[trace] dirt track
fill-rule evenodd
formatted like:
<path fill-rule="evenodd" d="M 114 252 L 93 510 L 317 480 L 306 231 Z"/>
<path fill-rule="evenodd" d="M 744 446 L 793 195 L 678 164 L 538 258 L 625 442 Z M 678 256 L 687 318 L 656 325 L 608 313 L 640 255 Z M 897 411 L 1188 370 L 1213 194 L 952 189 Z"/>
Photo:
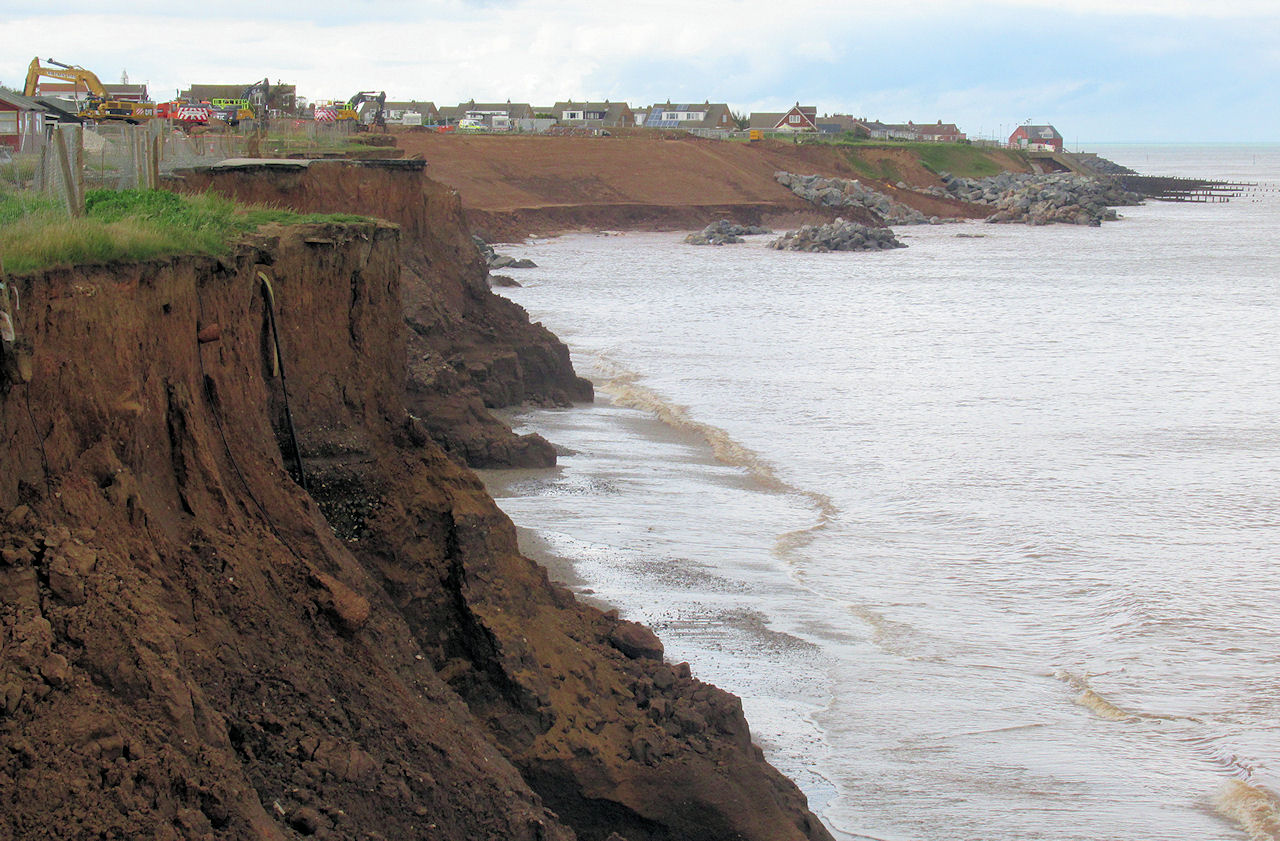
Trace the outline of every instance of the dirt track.
<path fill-rule="evenodd" d="M 586 228 L 674 229 L 696 228 L 723 216 L 754 223 L 830 218 L 835 212 L 814 207 L 777 183 L 772 175 L 779 170 L 832 177 L 861 178 L 836 148 L 767 141 L 751 144 L 707 140 L 690 136 L 679 139 L 627 137 L 580 137 L 449 135 L 408 131 L 395 134 L 407 157 L 421 156 L 428 161 L 428 175 L 458 191 L 472 224 L 494 240 Z M 974 212 L 960 203 L 944 202 L 861 177 L 863 181 L 930 214 L 975 216 Z M 933 175 L 916 164 L 907 177 L 920 186 L 938 183 Z M 858 219 L 858 214 L 845 207 L 840 214 Z"/>

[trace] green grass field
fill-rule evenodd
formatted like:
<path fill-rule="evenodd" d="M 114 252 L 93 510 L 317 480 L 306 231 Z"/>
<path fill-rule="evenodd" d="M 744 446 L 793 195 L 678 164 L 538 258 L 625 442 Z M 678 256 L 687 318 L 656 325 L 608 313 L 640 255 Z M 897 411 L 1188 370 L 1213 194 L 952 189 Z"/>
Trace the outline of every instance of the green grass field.
<path fill-rule="evenodd" d="M 268 223 L 349 222 L 367 221 L 362 217 L 347 215 L 300 214 L 276 209 L 242 206 L 213 194 L 186 196 L 159 190 L 93 190 L 86 193 L 86 216 L 70 219 L 58 200 L 32 192 L 0 192 L 0 260 L 7 272 L 20 273 L 54 266 L 127 260 L 141 260 L 183 254 L 219 256 L 228 253 L 232 244 L 242 235 Z"/>

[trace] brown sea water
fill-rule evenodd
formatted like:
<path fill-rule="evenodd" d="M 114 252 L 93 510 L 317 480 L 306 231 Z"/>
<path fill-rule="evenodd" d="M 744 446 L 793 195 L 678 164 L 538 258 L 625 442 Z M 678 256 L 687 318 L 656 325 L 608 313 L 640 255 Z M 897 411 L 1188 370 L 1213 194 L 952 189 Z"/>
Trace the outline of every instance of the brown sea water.
<path fill-rule="evenodd" d="M 1278 839 L 1280 831 L 1280 419 L 1280 147 L 1117 147 L 1098 151 L 1147 173 L 1216 176 L 1262 185 L 1225 205 L 1147 204 L 1100 228 L 968 225 L 898 229 L 909 248 L 873 254 L 794 254 L 765 250 L 762 237 L 739 247 L 691 248 L 678 235 L 574 236 L 502 249 L 538 262 L 508 294 L 569 343 L 577 366 L 605 396 L 596 406 L 523 415 L 522 423 L 566 449 L 557 469 L 489 477 L 503 507 L 544 552 L 564 558 L 571 585 L 657 627 L 673 660 L 690 660 L 695 674 L 738 693 L 768 758 L 799 782 L 836 837 L 892 839 Z"/>

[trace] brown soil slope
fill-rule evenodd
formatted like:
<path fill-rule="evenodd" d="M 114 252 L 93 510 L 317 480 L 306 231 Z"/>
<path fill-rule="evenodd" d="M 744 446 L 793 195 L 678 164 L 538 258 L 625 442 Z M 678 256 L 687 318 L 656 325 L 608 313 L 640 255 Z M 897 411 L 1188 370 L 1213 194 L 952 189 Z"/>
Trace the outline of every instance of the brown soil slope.
<path fill-rule="evenodd" d="M 772 176 L 777 170 L 853 178 L 859 175 L 831 148 L 768 141 L 756 144 L 718 142 L 689 136 L 677 140 L 628 137 L 468 136 L 408 132 L 395 135 L 402 150 L 427 159 L 431 177 L 458 191 L 473 227 L 488 239 L 499 240 L 578 229 L 693 229 L 722 217 L 761 225 L 829 219 L 836 214 L 813 207 L 779 185 Z M 846 210 L 844 216 L 874 224 L 874 219 Z"/>
<path fill-rule="evenodd" d="M 397 227 L 372 223 L 275 230 L 251 239 L 229 259 L 179 259 L 54 271 L 12 278 L 24 301 L 20 329 L 34 342 L 34 379 L 0 395 L 0 835 L 21 839 L 592 839 L 828 839 L 797 790 L 758 757 L 736 699 L 661 661 L 660 644 L 647 630 L 579 604 L 516 550 L 514 530 L 471 473 L 447 456 L 403 405 L 406 372 Z M 289 477 L 295 427 L 310 493 Z M 274 299 L 280 339 L 274 343 L 265 276 Z"/>

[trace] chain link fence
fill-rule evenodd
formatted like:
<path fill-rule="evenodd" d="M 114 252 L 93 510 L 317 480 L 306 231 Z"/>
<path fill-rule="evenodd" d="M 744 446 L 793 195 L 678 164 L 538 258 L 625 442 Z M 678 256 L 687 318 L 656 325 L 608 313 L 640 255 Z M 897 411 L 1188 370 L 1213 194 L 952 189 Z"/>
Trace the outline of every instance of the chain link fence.
<path fill-rule="evenodd" d="M 252 157 L 304 158 L 344 156 L 350 152 L 354 121 L 321 123 L 311 120 L 274 120 L 265 132 L 250 121 L 233 127 L 179 129 L 164 119 L 142 124 L 102 123 L 92 126 L 49 124 L 38 150 L 0 160 L 0 189 L 16 192 L 31 189 L 61 197 L 72 216 L 83 213 L 85 189 L 158 189 L 161 177 L 180 170 L 214 165 L 226 159 Z"/>

